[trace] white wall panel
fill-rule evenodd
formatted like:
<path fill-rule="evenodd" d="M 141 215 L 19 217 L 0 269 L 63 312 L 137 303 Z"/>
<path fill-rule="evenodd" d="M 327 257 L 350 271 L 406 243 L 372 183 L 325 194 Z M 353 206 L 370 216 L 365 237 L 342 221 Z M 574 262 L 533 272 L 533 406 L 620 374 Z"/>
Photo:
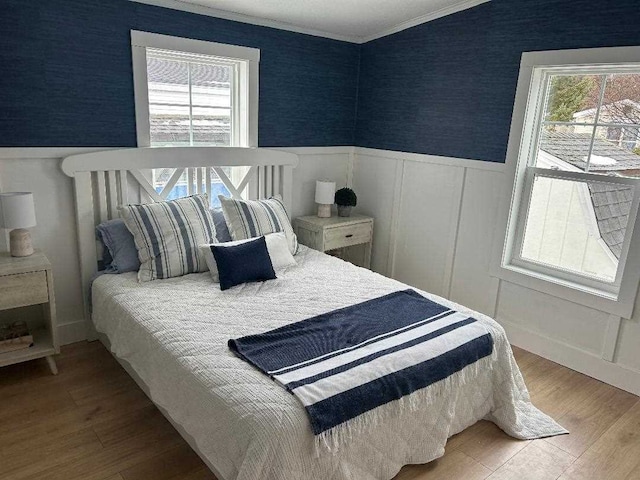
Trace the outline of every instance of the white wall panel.
<path fill-rule="evenodd" d="M 452 254 L 454 249 L 464 171 L 462 167 L 454 167 L 411 161 L 407 161 L 404 165 L 396 239 L 393 275 L 398 280 L 439 295 L 447 295 L 448 285 L 451 273 Z"/>
<path fill-rule="evenodd" d="M 459 303 L 491 316 L 495 314 L 495 297 L 498 281 L 489 275 L 489 265 L 492 257 L 486 253 L 492 251 L 496 225 L 498 207 L 502 190 L 503 174 L 499 172 L 470 169 L 466 170 L 460 215 L 449 298 Z"/>
<path fill-rule="evenodd" d="M 640 372 L 640 288 L 637 296 L 632 319 L 623 319 L 619 334 L 616 352 L 614 359 L 619 364 L 636 371 Z"/>
<path fill-rule="evenodd" d="M 374 217 L 374 230 L 372 254 L 372 270 L 387 276 L 392 227 L 393 213 L 395 198 L 395 189 L 397 177 L 401 175 L 401 163 L 384 158 L 364 155 L 357 155 L 354 162 L 353 177 L 353 188 L 359 198 L 356 212 Z"/>
<path fill-rule="evenodd" d="M 602 353 L 602 343 L 607 327 L 609 315 L 599 311 L 517 285 L 506 282 L 500 282 L 498 311 L 496 316 L 499 321 L 517 325 L 531 332 L 571 345 L 576 348 L 598 355 Z"/>

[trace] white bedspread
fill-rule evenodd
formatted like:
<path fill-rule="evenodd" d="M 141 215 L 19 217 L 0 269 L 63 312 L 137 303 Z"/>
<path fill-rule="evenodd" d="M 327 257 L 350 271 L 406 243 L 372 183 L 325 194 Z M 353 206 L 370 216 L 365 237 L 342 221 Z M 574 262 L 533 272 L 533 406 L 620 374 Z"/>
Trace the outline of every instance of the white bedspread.
<path fill-rule="evenodd" d="M 207 273 L 137 284 L 135 274 L 103 275 L 93 284 L 93 319 L 97 330 L 107 335 L 115 355 L 129 363 L 149 388 L 154 402 L 164 408 L 195 440 L 199 449 L 227 480 L 389 480 L 406 464 L 426 463 L 442 455 L 447 438 L 483 418 L 492 420 L 513 437 L 526 438 L 558 434 L 565 431 L 530 404 L 529 397 L 502 328 L 490 318 L 436 296 L 420 292 L 430 299 L 473 316 L 484 324 L 493 335 L 498 358 L 497 367 L 481 371 L 476 378 L 454 391 L 443 390 L 443 395 L 427 407 L 406 409 L 400 418 L 386 418 L 381 424 L 362 435 L 356 435 L 336 452 L 317 452 L 307 416 L 301 404 L 281 387 L 258 371 L 232 354 L 227 346 L 228 339 L 265 331 L 405 288 L 403 284 L 301 246 L 296 266 L 290 268 L 276 280 L 241 286 L 222 292 Z"/>

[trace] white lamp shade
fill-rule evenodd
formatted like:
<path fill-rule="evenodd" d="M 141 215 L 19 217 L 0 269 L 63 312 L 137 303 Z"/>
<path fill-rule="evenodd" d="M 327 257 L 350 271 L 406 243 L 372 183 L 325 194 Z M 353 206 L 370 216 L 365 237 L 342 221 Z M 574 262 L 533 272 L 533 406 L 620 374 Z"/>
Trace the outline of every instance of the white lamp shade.
<path fill-rule="evenodd" d="M 11 193 L 0 193 L 0 228 L 10 229 L 25 228 L 29 228 L 35 226 L 36 222 L 33 194 L 29 192 L 15 192 Z"/>
<path fill-rule="evenodd" d="M 327 181 L 316 181 L 315 203 L 321 204 L 330 205 L 334 203 L 335 194 L 336 188 L 336 183 Z"/>

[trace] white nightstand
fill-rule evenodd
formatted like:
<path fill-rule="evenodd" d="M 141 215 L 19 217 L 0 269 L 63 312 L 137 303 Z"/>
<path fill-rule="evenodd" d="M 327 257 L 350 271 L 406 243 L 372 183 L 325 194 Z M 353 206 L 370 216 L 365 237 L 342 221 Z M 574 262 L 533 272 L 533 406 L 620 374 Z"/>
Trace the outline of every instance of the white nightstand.
<path fill-rule="evenodd" d="M 364 245 L 363 267 L 370 268 L 373 227 L 373 218 L 361 215 L 353 215 L 349 217 L 340 217 L 320 218 L 316 216 L 305 216 L 294 219 L 294 227 L 300 243 L 314 249 L 324 252 L 359 245 Z"/>
<path fill-rule="evenodd" d="M 51 264 L 44 254 L 37 252 L 27 257 L 12 257 L 7 253 L 0 253 L 0 310 L 5 318 L 11 309 L 10 319 L 22 320 L 21 308 L 36 305 L 41 305 L 43 310 L 42 321 L 38 322 L 29 322 L 29 326 L 35 342 L 32 347 L 5 353 L 0 353 L 0 367 L 26 361 L 46 357 L 50 370 L 54 375 L 58 373 L 56 364 L 53 356 L 59 352 L 59 346 L 57 340 L 55 302 Z"/>

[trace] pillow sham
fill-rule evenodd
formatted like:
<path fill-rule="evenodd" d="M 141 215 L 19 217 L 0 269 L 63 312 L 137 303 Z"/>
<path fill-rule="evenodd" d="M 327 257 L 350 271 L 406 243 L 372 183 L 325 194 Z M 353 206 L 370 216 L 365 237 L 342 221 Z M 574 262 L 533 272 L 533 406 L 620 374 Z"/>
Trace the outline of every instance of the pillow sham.
<path fill-rule="evenodd" d="M 195 195 L 170 201 L 139 205 L 129 205 L 120 207 L 121 214 L 127 227 L 133 235 L 141 265 L 137 275 L 140 282 L 181 276 L 190 273 L 207 271 L 207 263 L 199 253 L 198 245 L 205 243 L 217 243 L 215 228 L 208 206 L 208 199 L 206 195 Z"/>
<path fill-rule="evenodd" d="M 233 240 L 230 234 L 223 212 L 221 208 L 210 208 L 211 215 L 215 226 L 217 240 L 221 243 L 228 242 Z"/>
<path fill-rule="evenodd" d="M 288 242 L 283 231 L 275 233 L 264 235 L 267 248 L 273 268 L 277 272 L 289 266 L 296 265 L 296 262 L 288 247 Z M 219 277 L 218 268 L 211 249 L 211 245 L 200 245 L 199 248 L 207 264 L 213 280 L 216 284 L 220 282 Z M 240 240 L 223 243 L 213 244 L 223 248 L 235 246 L 255 240 L 256 239 Z"/>
<path fill-rule="evenodd" d="M 231 236 L 235 240 L 242 240 L 277 232 L 284 232 L 287 238 L 290 252 L 295 255 L 298 249 L 298 243 L 287 212 L 280 196 L 278 195 L 266 200 L 246 200 L 234 199 L 219 195 L 221 205 Z"/>
<path fill-rule="evenodd" d="M 277 278 L 267 248 L 265 237 L 255 239 L 232 246 L 216 244 L 210 246 L 213 255 L 218 268 L 221 290 L 226 290 L 234 286 L 249 282 L 264 281 Z"/>
<path fill-rule="evenodd" d="M 96 236 L 102 243 L 104 247 L 103 261 L 105 268 L 104 273 L 117 274 L 138 271 L 140 267 L 140 262 L 138 257 L 138 253 L 133 236 L 125 224 L 124 219 L 118 218 L 101 223 L 96 228 Z"/>

